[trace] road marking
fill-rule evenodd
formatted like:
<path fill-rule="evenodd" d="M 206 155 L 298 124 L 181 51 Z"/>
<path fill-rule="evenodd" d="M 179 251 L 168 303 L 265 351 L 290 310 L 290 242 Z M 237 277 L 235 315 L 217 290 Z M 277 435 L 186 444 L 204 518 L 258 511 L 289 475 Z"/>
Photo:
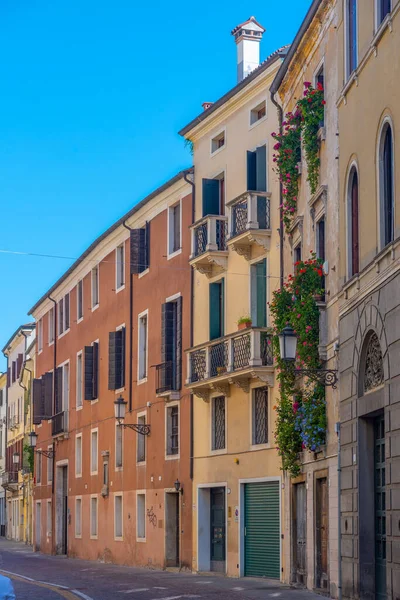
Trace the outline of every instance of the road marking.
<path fill-rule="evenodd" d="M 64 586 L 60 584 L 57 584 L 40 580 L 31 580 L 45 585 L 61 588 L 60 589 L 70 590 L 68 589 L 71 589 L 67 586 Z"/>
<path fill-rule="evenodd" d="M 192 595 L 188 594 L 190 595 L 183 595 L 173 596 L 162 598 L 156 598 L 152 600 L 178 600 L 182 598 L 197 598 L 201 597 L 197 595 Z"/>
<path fill-rule="evenodd" d="M 242 587 L 235 587 L 231 589 L 234 591 L 242 591 L 245 589 Z"/>
<path fill-rule="evenodd" d="M 166 587 L 154 586 L 153 589 L 163 590 L 167 590 L 168 588 Z"/>
<path fill-rule="evenodd" d="M 84 600 L 94 600 L 91 597 L 85 594 L 84 593 L 77 590 L 72 590 L 72 592 L 80 597 Z"/>
<path fill-rule="evenodd" d="M 269 597 L 277 597 L 281 596 L 281 593 L 274 593 L 269 595 L 271 596 Z"/>
<path fill-rule="evenodd" d="M 214 582 L 210 581 L 198 581 L 195 583 L 200 584 L 211 584 Z"/>
<path fill-rule="evenodd" d="M 0 572 L 5 573 L 11 576 L 15 576 L 25 580 L 33 582 L 35 580 L 26 576 L 21 575 L 10 571 L 7 571 L 3 569 L 0 570 L 2 571 Z"/>
<path fill-rule="evenodd" d="M 14 573 L 8 571 L 0 570 L 0 574 L 4 574 L 13 580 L 25 582 L 38 587 L 42 587 L 48 589 L 55 592 L 67 600 L 76 600 L 77 596 L 73 592 L 68 589 L 60 589 L 56 584 L 52 584 L 35 581 L 36 580 Z M 88 600 L 92 600 L 94 599 L 88 598 Z"/>
<path fill-rule="evenodd" d="M 117 592 L 127 594 L 138 592 L 142 592 L 147 591 L 150 589 L 148 588 L 134 588 L 136 589 L 124 590 L 120 590 Z"/>

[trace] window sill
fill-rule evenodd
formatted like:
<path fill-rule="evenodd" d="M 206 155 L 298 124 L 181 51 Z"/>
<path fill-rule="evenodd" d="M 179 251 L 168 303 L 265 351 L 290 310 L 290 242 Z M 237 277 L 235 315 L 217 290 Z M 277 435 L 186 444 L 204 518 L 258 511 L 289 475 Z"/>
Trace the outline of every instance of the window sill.
<path fill-rule="evenodd" d="M 249 125 L 249 131 L 253 129 L 259 125 L 267 120 L 267 115 L 265 115 L 265 116 L 259 119 L 253 123 Z"/>
<path fill-rule="evenodd" d="M 165 456 L 165 460 L 171 461 L 172 460 L 179 460 L 180 458 L 180 454 L 168 455 L 167 453 Z"/>
<path fill-rule="evenodd" d="M 77 535 L 79 534 L 75 534 L 75 539 L 82 539 L 82 535 L 81 534 Z"/>
<path fill-rule="evenodd" d="M 167 256 L 167 260 L 174 258 L 182 253 L 182 248 L 179 248 L 179 249 L 173 252 L 168 254 Z"/>
<path fill-rule="evenodd" d="M 119 542 L 123 542 L 123 536 L 119 537 L 118 535 L 118 537 L 114 537 L 114 541 Z"/>
<path fill-rule="evenodd" d="M 99 308 L 99 303 L 94 306 L 92 306 L 91 311 L 93 312 Z"/>
<path fill-rule="evenodd" d="M 70 328 L 69 328 L 62 333 L 58 335 L 58 339 L 60 339 L 66 335 L 68 332 L 69 334 Z"/>
<path fill-rule="evenodd" d="M 81 411 L 83 409 L 83 405 L 79 406 L 77 406 L 76 409 L 76 411 Z"/>
<path fill-rule="evenodd" d="M 39 350 L 38 351 L 38 355 L 39 355 L 43 352 L 43 348 Z"/>
<path fill-rule="evenodd" d="M 51 347 L 53 344 L 54 346 L 54 340 L 48 342 L 48 346 Z"/>
<path fill-rule="evenodd" d="M 254 444 L 250 446 L 250 451 L 253 451 L 270 449 L 271 447 L 270 443 L 267 443 L 263 444 Z"/>
<path fill-rule="evenodd" d="M 124 290 L 125 288 L 125 282 L 124 284 L 117 288 L 116 288 L 115 292 L 116 294 Z"/>
<path fill-rule="evenodd" d="M 77 479 L 82 478 L 82 473 L 80 474 L 75 474 L 75 478 Z"/>
<path fill-rule="evenodd" d="M 149 267 L 143 271 L 142 272 L 138 274 L 138 279 L 140 279 L 145 276 L 145 275 L 149 273 Z"/>
<path fill-rule="evenodd" d="M 78 324 L 83 321 L 83 316 L 81 317 L 77 320 L 77 324 Z"/>
<path fill-rule="evenodd" d="M 225 144 L 219 148 L 215 150 L 210 152 L 210 157 L 212 158 L 217 155 L 226 148 L 226 144 Z"/>
<path fill-rule="evenodd" d="M 91 471 L 90 475 L 92 476 L 96 476 L 98 475 L 98 471 Z"/>
<path fill-rule="evenodd" d="M 137 381 L 137 385 L 141 385 L 145 383 L 147 383 L 148 379 L 147 376 L 144 378 L 140 379 Z"/>
<path fill-rule="evenodd" d="M 136 541 L 139 543 L 144 543 L 146 542 L 146 538 L 136 538 Z"/>
<path fill-rule="evenodd" d="M 118 466 L 120 467 L 115 466 L 115 472 L 123 472 L 123 466 Z"/>
<path fill-rule="evenodd" d="M 210 453 L 211 456 L 215 456 L 227 454 L 227 449 L 225 448 L 226 449 L 216 450 L 211 450 Z"/>
<path fill-rule="evenodd" d="M 146 461 L 139 461 L 141 462 L 137 462 L 136 464 L 138 467 L 145 466 L 146 466 Z"/>
<path fill-rule="evenodd" d="M 96 540 L 98 539 L 98 535 L 90 535 L 90 539 L 92 540 Z"/>
<path fill-rule="evenodd" d="M 99 400 L 97 397 L 96 399 L 89 401 L 91 405 L 95 404 L 99 402 Z"/>

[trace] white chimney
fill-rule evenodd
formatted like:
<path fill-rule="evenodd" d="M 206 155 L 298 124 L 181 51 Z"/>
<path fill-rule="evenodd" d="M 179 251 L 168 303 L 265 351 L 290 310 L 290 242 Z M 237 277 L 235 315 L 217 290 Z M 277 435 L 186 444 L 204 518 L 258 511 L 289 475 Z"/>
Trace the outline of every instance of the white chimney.
<path fill-rule="evenodd" d="M 246 77 L 255 69 L 260 65 L 260 41 L 265 30 L 256 20 L 252 15 L 248 20 L 234 28 L 231 33 L 234 35 L 237 48 L 237 79 L 239 83 Z"/>

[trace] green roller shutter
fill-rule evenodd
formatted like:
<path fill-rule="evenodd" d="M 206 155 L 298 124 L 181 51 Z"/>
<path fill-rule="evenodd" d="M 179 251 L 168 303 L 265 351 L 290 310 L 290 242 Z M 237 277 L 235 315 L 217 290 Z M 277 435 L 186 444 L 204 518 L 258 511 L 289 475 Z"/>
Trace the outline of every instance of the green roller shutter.
<path fill-rule="evenodd" d="M 273 578 L 280 579 L 280 502 L 279 481 L 245 484 L 245 576 Z"/>

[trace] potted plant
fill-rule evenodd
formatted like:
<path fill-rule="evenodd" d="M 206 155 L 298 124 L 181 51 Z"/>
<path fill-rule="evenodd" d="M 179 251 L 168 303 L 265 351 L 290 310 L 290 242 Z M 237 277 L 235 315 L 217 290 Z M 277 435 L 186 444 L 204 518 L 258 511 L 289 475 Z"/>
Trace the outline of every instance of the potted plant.
<path fill-rule="evenodd" d="M 218 376 L 219 375 L 221 375 L 227 372 L 225 371 L 227 370 L 225 366 L 219 366 L 216 368 Z"/>
<path fill-rule="evenodd" d="M 252 326 L 252 321 L 251 317 L 247 316 L 243 316 L 239 318 L 237 323 L 238 327 L 238 330 L 241 330 L 249 328 Z"/>

